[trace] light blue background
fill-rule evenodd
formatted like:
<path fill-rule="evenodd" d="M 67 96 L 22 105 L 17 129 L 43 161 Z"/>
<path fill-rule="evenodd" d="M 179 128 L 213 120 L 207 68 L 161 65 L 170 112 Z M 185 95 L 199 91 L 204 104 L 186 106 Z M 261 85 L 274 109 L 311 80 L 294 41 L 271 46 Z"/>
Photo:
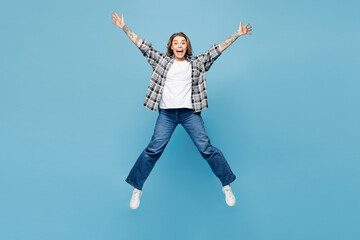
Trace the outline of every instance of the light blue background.
<path fill-rule="evenodd" d="M 189 239 L 304 240 L 360 239 L 360 188 L 359 172 L 360 168 L 359 57 L 359 4 L 355 1 L 189 1 L 47 1 L 2 1 L 0 9 L 1 42 L 0 79 L 0 239 L 88 240 Z M 207 74 L 209 106 L 202 114 L 211 143 L 221 149 L 238 178 L 231 186 L 237 198 L 237 205 L 230 209 L 225 203 L 220 182 L 203 159 L 182 127 L 178 126 L 165 151 L 145 184 L 140 208 L 134 212 L 128 207 L 132 189 L 124 180 L 139 155 L 150 140 L 158 113 L 147 110 L 143 104 L 152 69 L 140 52 L 121 29 L 112 24 L 111 15 L 113 11 L 124 13 L 125 23 L 142 38 L 150 41 L 162 53 L 172 32 L 184 31 L 190 38 L 195 56 L 205 51 L 213 44 L 219 43 L 235 32 L 241 22 L 253 25 L 253 35 L 242 36 L 217 59 Z"/>

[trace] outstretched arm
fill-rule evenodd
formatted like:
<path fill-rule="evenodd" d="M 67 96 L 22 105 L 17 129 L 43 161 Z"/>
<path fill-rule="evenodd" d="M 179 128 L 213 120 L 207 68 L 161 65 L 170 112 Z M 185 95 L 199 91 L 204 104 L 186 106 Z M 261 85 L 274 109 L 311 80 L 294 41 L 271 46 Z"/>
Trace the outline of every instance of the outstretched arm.
<path fill-rule="evenodd" d="M 133 32 L 131 30 L 126 24 L 125 26 L 123 14 L 121 14 L 121 19 L 114 11 L 114 14 L 112 14 L 112 18 L 114 21 L 115 22 L 111 22 L 123 30 L 133 43 L 139 48 L 144 40 L 140 38 L 140 37 Z"/>
<path fill-rule="evenodd" d="M 220 43 L 218 45 L 221 52 L 222 52 L 232 44 L 238 37 L 242 35 L 249 34 L 251 35 L 250 31 L 252 31 L 251 26 L 249 26 L 249 22 L 247 25 L 243 26 L 242 27 L 242 22 L 240 21 L 239 29 L 233 34 L 231 36 Z"/>

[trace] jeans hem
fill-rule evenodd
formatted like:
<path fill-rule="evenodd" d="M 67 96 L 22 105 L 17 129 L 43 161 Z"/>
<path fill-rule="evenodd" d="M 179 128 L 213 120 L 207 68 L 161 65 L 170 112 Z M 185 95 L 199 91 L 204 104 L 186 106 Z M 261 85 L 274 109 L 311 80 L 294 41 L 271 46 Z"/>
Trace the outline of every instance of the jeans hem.
<path fill-rule="evenodd" d="M 139 190 L 142 190 L 142 187 L 139 187 L 135 185 L 137 184 L 133 184 L 128 178 L 124 180 L 126 181 L 126 182 L 135 188 Z"/>
<path fill-rule="evenodd" d="M 235 181 L 236 177 L 235 174 L 231 179 L 221 184 L 224 186 L 228 185 L 234 181 Z"/>

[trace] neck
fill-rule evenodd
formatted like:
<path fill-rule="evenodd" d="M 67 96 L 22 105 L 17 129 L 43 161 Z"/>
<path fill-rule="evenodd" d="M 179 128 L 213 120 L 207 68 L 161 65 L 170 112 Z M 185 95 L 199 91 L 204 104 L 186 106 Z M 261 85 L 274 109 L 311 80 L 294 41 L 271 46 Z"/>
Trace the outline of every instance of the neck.
<path fill-rule="evenodd" d="M 178 61 L 184 61 L 185 60 L 184 56 L 183 58 L 177 58 L 175 55 L 175 60 Z"/>

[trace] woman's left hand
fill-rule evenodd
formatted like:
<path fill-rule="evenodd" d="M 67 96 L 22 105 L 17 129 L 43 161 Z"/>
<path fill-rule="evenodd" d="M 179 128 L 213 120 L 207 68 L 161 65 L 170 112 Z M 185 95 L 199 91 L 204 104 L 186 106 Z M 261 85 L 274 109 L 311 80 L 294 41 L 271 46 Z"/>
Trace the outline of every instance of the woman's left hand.
<path fill-rule="evenodd" d="M 242 21 L 240 21 L 240 23 L 239 27 L 238 32 L 240 36 L 243 35 L 247 34 L 251 35 L 250 31 L 252 31 L 252 27 L 248 25 L 250 24 L 249 23 L 244 26 L 242 26 Z"/>

